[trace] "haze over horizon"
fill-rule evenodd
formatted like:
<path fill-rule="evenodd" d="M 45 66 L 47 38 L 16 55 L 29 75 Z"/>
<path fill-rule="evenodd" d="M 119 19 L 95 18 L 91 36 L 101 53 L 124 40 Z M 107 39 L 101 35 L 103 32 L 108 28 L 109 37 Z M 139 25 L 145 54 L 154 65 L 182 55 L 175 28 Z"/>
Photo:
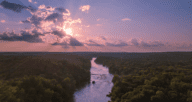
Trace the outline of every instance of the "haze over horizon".
<path fill-rule="evenodd" d="M 0 52 L 77 52 L 81 51 L 90 52 L 157 52 L 180 51 L 192 51 L 192 21 L 191 23 L 192 2 L 188 0 L 183 1 L 179 0 L 171 0 L 167 1 L 163 0 L 120 0 L 99 0 L 95 1 L 91 0 L 0 0 Z"/>

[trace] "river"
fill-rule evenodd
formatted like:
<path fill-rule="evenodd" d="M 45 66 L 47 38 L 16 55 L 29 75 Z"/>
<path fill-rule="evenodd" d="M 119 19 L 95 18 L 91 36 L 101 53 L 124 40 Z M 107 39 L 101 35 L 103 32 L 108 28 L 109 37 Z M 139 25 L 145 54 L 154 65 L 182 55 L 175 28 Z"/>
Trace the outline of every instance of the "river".
<path fill-rule="evenodd" d="M 113 86 L 112 80 L 113 76 L 113 75 L 109 73 L 108 68 L 101 65 L 97 64 L 94 62 L 96 58 L 92 58 L 91 63 L 91 68 L 90 70 L 91 74 L 90 83 L 86 85 L 86 86 L 78 90 L 74 93 L 74 99 L 73 97 L 74 102 L 109 102 L 107 101 L 111 99 L 110 98 L 106 96 L 110 91 L 111 93 L 111 90 Z M 92 81 L 95 81 L 95 84 L 92 83 Z"/>

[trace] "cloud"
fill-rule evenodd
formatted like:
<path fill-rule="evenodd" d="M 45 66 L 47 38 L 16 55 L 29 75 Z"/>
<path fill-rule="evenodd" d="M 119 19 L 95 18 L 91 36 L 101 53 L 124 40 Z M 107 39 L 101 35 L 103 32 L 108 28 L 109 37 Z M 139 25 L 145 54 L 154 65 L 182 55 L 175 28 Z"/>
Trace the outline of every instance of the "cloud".
<path fill-rule="evenodd" d="M 137 39 L 133 38 L 134 39 L 131 39 L 130 43 L 134 46 L 146 48 L 160 47 L 165 46 L 165 44 L 159 41 L 154 41 L 150 42 L 152 41 L 146 42 L 141 40 L 140 43 L 139 43 Z"/>
<path fill-rule="evenodd" d="M 25 23 L 30 23 L 36 27 L 41 28 L 43 26 L 47 26 L 47 27 L 51 25 L 53 23 L 59 27 L 58 25 L 60 24 L 61 27 L 64 22 L 64 20 L 68 21 L 68 23 L 72 23 L 70 24 L 77 23 L 74 19 L 73 22 L 72 22 L 68 20 L 72 20 L 68 17 L 66 17 L 70 15 L 70 14 L 69 10 L 59 7 L 60 8 L 56 7 L 56 8 L 49 6 L 46 7 L 45 5 L 41 5 L 37 8 L 39 9 L 34 12 L 31 12 L 32 16 L 28 18 L 26 18 L 28 19 L 20 22 Z M 45 25 L 45 24 L 49 24 L 50 25 Z M 49 28 L 51 29 L 50 26 Z M 51 23 L 48 23 L 49 22 Z"/>
<path fill-rule="evenodd" d="M 85 6 L 81 6 L 79 9 L 83 12 L 84 11 L 88 11 L 90 9 L 90 5 L 83 5 Z"/>
<path fill-rule="evenodd" d="M 8 33 L 10 32 L 5 32 L 2 34 L 0 34 L 0 40 L 11 41 L 24 41 L 32 43 L 41 42 L 43 42 L 41 38 L 39 38 L 40 35 L 44 35 L 35 31 L 33 33 L 32 31 L 33 35 L 26 31 L 21 31 L 21 36 L 18 36 L 20 35 L 13 33 L 15 32 Z"/>
<path fill-rule="evenodd" d="M 63 31 L 58 31 L 56 30 L 51 33 L 60 37 L 62 37 L 66 35 L 67 34 Z"/>
<path fill-rule="evenodd" d="M 141 41 L 141 46 L 144 47 L 159 47 L 164 46 L 164 44 L 158 41 L 154 41 L 150 43 L 147 43 L 143 41 Z"/>
<path fill-rule="evenodd" d="M 56 42 L 52 44 L 53 46 L 57 45 L 61 45 L 62 47 L 67 49 L 68 48 L 70 47 L 68 46 L 74 46 L 72 47 L 79 46 L 84 46 L 84 44 L 78 41 L 76 38 L 70 37 L 69 42 L 68 41 L 64 41 L 60 43 Z"/>
<path fill-rule="evenodd" d="M 59 17 L 59 14 L 58 13 L 54 13 L 50 15 L 44 20 L 48 20 L 49 21 L 54 20 Z"/>
<path fill-rule="evenodd" d="M 1 40 L 10 41 L 19 41 L 32 42 L 51 43 L 51 45 L 59 45 L 63 47 L 64 48 L 69 48 L 69 46 L 74 46 L 72 47 L 79 46 L 84 46 L 84 44 L 79 41 L 75 38 L 70 35 L 67 35 L 65 31 L 65 29 L 70 28 L 72 24 L 74 24 L 81 23 L 81 19 L 78 19 L 74 20 L 70 17 L 70 13 L 69 10 L 61 7 L 54 7 L 42 5 L 39 6 L 38 9 L 35 9 L 30 6 L 28 7 L 17 4 L 12 3 L 8 3 L 9 7 L 10 5 L 14 5 L 19 6 L 16 8 L 20 8 L 18 10 L 12 7 L 11 10 L 15 11 L 16 12 L 21 12 L 22 8 L 23 9 L 29 10 L 32 16 L 27 18 L 27 19 L 20 21 L 20 24 L 25 23 L 31 24 L 31 28 L 30 28 L 26 30 L 21 30 L 19 34 L 15 34 L 14 32 L 5 32 L 2 34 L 0 34 L 0 38 Z M 7 2 L 3 3 L 1 4 L 3 4 L 5 8 L 9 8 L 6 5 Z"/>
<path fill-rule="evenodd" d="M 28 2 L 32 3 L 32 0 L 28 0 Z"/>
<path fill-rule="evenodd" d="M 23 23 L 30 23 L 30 21 L 26 20 L 24 21 L 20 21 Z"/>
<path fill-rule="evenodd" d="M 69 44 L 68 46 L 67 42 L 63 42 L 61 43 L 56 42 L 52 44 L 54 46 L 59 45 L 63 46 L 61 47 L 67 49 L 69 48 Z"/>
<path fill-rule="evenodd" d="M 100 36 L 101 39 L 105 40 L 107 39 L 103 36 Z"/>
<path fill-rule="evenodd" d="M 86 26 L 84 27 L 90 27 L 90 25 Z"/>
<path fill-rule="evenodd" d="M 71 37 L 70 40 L 70 46 L 83 46 L 83 44 L 76 39 Z"/>
<path fill-rule="evenodd" d="M 37 2 L 32 2 L 32 0 L 28 0 L 28 2 L 32 3 L 37 4 Z"/>
<path fill-rule="evenodd" d="M 63 13 L 69 13 L 67 10 L 61 7 L 56 8 L 54 9 L 56 10 Z"/>
<path fill-rule="evenodd" d="M 135 38 L 131 40 L 131 42 L 133 45 L 138 46 L 139 44 L 137 40 L 137 38 L 136 40 Z"/>
<path fill-rule="evenodd" d="M 36 12 L 38 10 L 30 6 L 26 9 L 32 12 Z"/>
<path fill-rule="evenodd" d="M 40 26 L 40 22 L 44 19 L 40 17 L 39 17 L 36 15 L 32 15 L 32 16 L 29 20 L 31 24 L 34 24 L 37 28 L 38 26 L 39 24 Z"/>
<path fill-rule="evenodd" d="M 128 46 L 128 44 L 127 43 L 123 41 L 119 41 L 118 43 L 112 43 L 106 42 L 106 46 L 121 47 L 126 46 Z"/>
<path fill-rule="evenodd" d="M 98 24 L 95 26 L 102 26 L 102 24 Z"/>
<path fill-rule="evenodd" d="M 31 11 L 31 12 L 35 12 L 37 10 L 31 7 L 32 6 L 27 7 L 19 4 L 7 2 L 8 1 L 2 1 L 0 5 L 4 8 L 7 9 L 9 9 L 15 12 L 20 13 L 21 13 L 21 10 L 24 9 Z"/>
<path fill-rule="evenodd" d="M 123 18 L 122 21 L 131 21 L 131 19 L 127 18 Z"/>
<path fill-rule="evenodd" d="M 3 7 L 3 8 L 12 10 L 18 13 L 20 13 L 22 9 L 26 9 L 27 7 L 19 4 L 11 3 L 10 3 L 6 1 L 2 1 L 0 5 L 4 6 Z"/>
<path fill-rule="evenodd" d="M 40 9 L 45 9 L 45 5 L 43 5 L 45 4 L 41 5 L 37 8 Z"/>
<path fill-rule="evenodd" d="M 89 40 L 87 44 L 86 42 L 86 45 L 91 46 L 105 46 L 103 44 L 99 44 L 92 40 Z"/>
<path fill-rule="evenodd" d="M 188 49 L 192 48 L 192 44 L 188 43 L 190 44 L 186 43 L 181 43 L 174 45 L 177 47 L 175 48 L 182 49 Z"/>
<path fill-rule="evenodd" d="M 98 22 L 100 19 L 97 19 Z"/>
<path fill-rule="evenodd" d="M 5 23 L 5 20 L 1 20 L 1 23 Z"/>

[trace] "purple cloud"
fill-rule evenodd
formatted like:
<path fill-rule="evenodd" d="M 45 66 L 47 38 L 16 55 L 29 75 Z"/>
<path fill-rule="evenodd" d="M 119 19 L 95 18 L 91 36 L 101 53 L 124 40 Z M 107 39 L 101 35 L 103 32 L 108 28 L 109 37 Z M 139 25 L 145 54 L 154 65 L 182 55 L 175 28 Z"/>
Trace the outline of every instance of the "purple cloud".
<path fill-rule="evenodd" d="M 26 20 L 24 21 L 20 21 L 23 23 L 30 23 L 30 21 Z"/>
<path fill-rule="evenodd" d="M 86 45 L 91 46 L 103 46 L 105 45 L 99 44 L 97 43 L 92 40 L 89 40 L 89 43 L 86 43 Z"/>
<path fill-rule="evenodd" d="M 62 37 L 66 35 L 67 34 L 63 31 L 58 31 L 56 30 L 51 33 L 60 37 Z"/>
<path fill-rule="evenodd" d="M 147 43 L 143 41 L 141 41 L 141 46 L 144 47 L 159 47 L 164 46 L 164 44 L 158 41 L 150 42 L 152 43 Z"/>
<path fill-rule="evenodd" d="M 103 36 L 100 37 L 104 40 L 105 40 L 107 39 Z"/>
<path fill-rule="evenodd" d="M 69 48 L 69 46 L 84 46 L 84 44 L 80 42 L 76 39 L 72 37 L 71 36 L 69 43 L 68 43 L 65 41 L 64 41 L 60 43 L 56 42 L 52 44 L 53 46 L 58 45 L 60 45 L 64 48 Z"/>
<path fill-rule="evenodd" d="M 70 46 L 83 46 L 83 44 L 76 39 L 71 37 L 70 40 Z"/>
<path fill-rule="evenodd" d="M 18 34 L 6 32 L 2 34 L 0 34 L 0 40 L 13 41 L 18 41 L 35 42 L 51 42 L 53 46 L 56 45 L 60 45 L 64 48 L 69 48 L 69 46 L 74 46 L 72 47 L 79 46 L 84 46 L 84 44 L 79 41 L 75 38 L 74 38 L 69 35 L 67 35 L 63 28 L 64 25 L 68 24 L 81 23 L 81 21 L 80 19 L 76 20 L 72 20 L 70 16 L 70 14 L 69 10 L 65 9 L 61 7 L 56 7 L 56 8 L 49 6 L 45 7 L 45 5 L 40 5 L 38 8 L 38 10 L 35 9 L 30 6 L 28 7 L 17 4 L 11 3 L 5 1 L 1 3 L 2 4 L 4 8 L 13 10 L 13 11 L 17 12 L 21 12 L 22 9 L 25 9 L 31 11 L 32 16 L 26 19 L 27 20 L 20 21 L 23 23 L 29 23 L 33 26 L 30 27 L 32 28 L 28 30 L 32 32 L 29 32 L 22 30 L 20 35 Z M 12 6 L 17 6 L 14 8 L 15 7 L 10 7 L 9 9 L 10 4 Z M 66 22 L 65 22 L 63 18 L 65 18 Z M 65 14 L 68 13 L 69 13 L 69 14 Z M 36 30 L 31 30 L 34 29 Z M 56 41 L 57 38 L 57 43 Z"/>
<path fill-rule="evenodd" d="M 50 15 L 45 19 L 45 20 L 49 21 L 54 20 L 59 17 L 59 14 L 58 13 L 54 13 Z"/>
<path fill-rule="evenodd" d="M 56 8 L 54 9 L 62 13 L 67 13 L 69 12 L 65 9 L 61 7 Z"/>
<path fill-rule="evenodd" d="M 22 9 L 26 9 L 27 7 L 19 4 L 11 3 L 10 3 L 6 1 L 2 1 L 0 5 L 2 5 L 3 8 L 8 9 L 9 9 L 15 12 L 20 13 Z"/>
<path fill-rule="evenodd" d="M 131 40 L 131 42 L 133 45 L 138 46 L 139 44 L 137 40 L 137 38 L 136 40 L 135 38 Z"/>
<path fill-rule="evenodd" d="M 111 43 L 106 42 L 107 47 L 108 46 L 119 47 L 128 46 L 128 45 L 126 42 L 122 42 L 121 40 L 121 42 L 117 44 Z"/>
<path fill-rule="evenodd" d="M 5 32 L 2 34 L 0 34 L 0 40 L 11 41 L 24 41 L 32 43 L 43 42 L 41 38 L 39 38 L 40 35 L 44 35 L 37 32 L 36 33 L 35 31 L 31 33 L 35 33 L 33 35 L 28 32 L 24 31 L 21 31 L 21 36 L 17 36 L 19 35 L 14 33 L 15 32 L 8 33 L 10 32 Z M 12 36 L 7 36 L 10 35 Z"/>
<path fill-rule="evenodd" d="M 18 13 L 21 13 L 21 10 L 25 9 L 31 11 L 31 12 L 35 12 L 36 10 L 36 9 L 30 6 L 29 7 L 22 5 L 14 3 L 11 3 L 7 1 L 2 1 L 0 5 L 4 8 L 7 9 L 11 10 Z"/>

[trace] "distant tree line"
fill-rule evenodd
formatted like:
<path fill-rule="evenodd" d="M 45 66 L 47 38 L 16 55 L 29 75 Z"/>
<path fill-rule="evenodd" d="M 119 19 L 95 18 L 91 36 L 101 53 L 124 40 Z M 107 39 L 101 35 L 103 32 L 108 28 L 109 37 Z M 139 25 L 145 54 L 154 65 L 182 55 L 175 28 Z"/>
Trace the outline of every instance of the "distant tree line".
<path fill-rule="evenodd" d="M 105 57 L 101 56 L 96 59 L 95 62 L 99 64 L 102 64 L 109 67 L 109 71 L 114 74 L 113 80 L 112 81 L 114 84 L 110 94 L 106 95 L 110 97 L 111 97 L 111 102 L 173 102 L 192 102 L 192 60 L 188 59 L 184 60 L 180 60 L 178 59 L 173 61 L 171 60 L 166 60 L 167 58 L 166 57 L 156 60 L 150 57 L 157 57 L 155 56 L 156 55 L 148 57 L 135 59 L 123 58 Z M 192 53 L 191 56 L 186 56 L 188 57 L 192 57 Z M 170 52 L 170 57 L 172 56 Z"/>

